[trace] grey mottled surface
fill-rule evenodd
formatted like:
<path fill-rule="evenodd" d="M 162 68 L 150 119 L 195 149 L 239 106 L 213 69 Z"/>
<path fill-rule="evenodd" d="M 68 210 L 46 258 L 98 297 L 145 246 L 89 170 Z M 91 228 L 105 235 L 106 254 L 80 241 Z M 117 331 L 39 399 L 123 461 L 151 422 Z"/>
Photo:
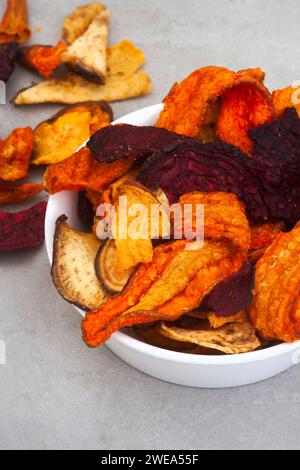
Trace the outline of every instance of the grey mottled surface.
<path fill-rule="evenodd" d="M 157 381 L 140 373 L 123 363 L 105 348 L 92 351 L 83 345 L 80 335 L 80 319 L 72 307 L 59 298 L 51 283 L 45 248 L 33 252 L 0 255 L 0 338 L 7 344 L 7 365 L 0 368 L 0 448 L 43 449 L 148 449 L 211 449 L 300 448 L 300 368 L 296 367 L 266 382 L 238 389 L 216 390 L 189 389 Z M 141 107 L 159 102 L 167 92 L 172 83 L 200 66 L 211 64 L 223 65 L 236 69 L 260 65 L 267 73 L 267 82 L 270 87 L 278 87 L 300 78 L 300 64 L 299 55 L 300 33 L 299 25 L 300 1 L 254 0 L 109 0 L 108 4 L 113 13 L 111 43 L 127 37 L 144 49 L 147 60 L 146 68 L 154 80 L 154 92 L 145 98 L 114 104 L 116 118 Z M 44 43 L 58 41 L 64 16 L 84 0 L 31 0 L 31 26 L 42 25 L 42 32 L 34 34 L 33 41 Z M 1 137 L 16 126 L 35 125 L 59 108 L 54 106 L 17 109 L 10 105 L 0 107 Z M 9 97 L 35 78 L 30 73 L 18 70 L 12 78 L 8 91 Z M 0 11 L 5 3 L 0 0 Z"/>

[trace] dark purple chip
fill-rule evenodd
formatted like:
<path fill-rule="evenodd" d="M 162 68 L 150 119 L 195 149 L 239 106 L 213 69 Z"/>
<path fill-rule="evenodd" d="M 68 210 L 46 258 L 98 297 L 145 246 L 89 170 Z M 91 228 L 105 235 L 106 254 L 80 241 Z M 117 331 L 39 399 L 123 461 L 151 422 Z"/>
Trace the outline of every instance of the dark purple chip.
<path fill-rule="evenodd" d="M 0 212 L 0 252 L 24 249 L 37 247 L 42 244 L 44 237 L 44 227 L 45 215 L 47 206 L 47 202 L 41 202 L 26 210 L 16 213 Z"/>
<path fill-rule="evenodd" d="M 172 149 L 164 150 L 149 158 L 146 162 L 138 178 L 139 182 L 151 189 L 161 188 L 166 194 L 172 203 L 177 201 L 181 195 L 194 191 L 209 192 L 223 191 L 232 193 L 245 203 L 249 220 L 254 224 L 268 219 L 270 215 L 269 210 L 264 201 L 263 192 L 260 181 L 253 172 L 251 159 L 237 148 L 222 142 L 202 144 L 194 140 L 178 142 Z"/>
<path fill-rule="evenodd" d="M 251 303 L 253 295 L 252 293 L 254 285 L 254 269 L 248 261 L 239 272 L 227 278 L 217 285 L 202 303 L 201 308 L 214 311 L 217 316 L 231 316 L 238 312 L 247 308 Z"/>
<path fill-rule="evenodd" d="M 88 198 L 87 197 L 85 191 L 80 191 L 78 197 L 78 204 L 77 208 L 78 216 L 80 220 L 84 225 L 87 229 L 92 229 L 94 221 L 94 209 L 92 204 Z"/>
<path fill-rule="evenodd" d="M 233 193 L 245 204 L 249 220 L 252 225 L 263 222 L 269 219 L 280 220 L 285 220 L 288 224 L 293 225 L 300 220 L 300 120 L 295 109 L 287 109 L 282 117 L 272 122 L 251 130 L 249 134 L 254 142 L 253 157 L 249 158 L 238 149 L 223 142 L 218 142 L 203 144 L 191 139 L 174 143 L 172 148 L 162 148 L 146 161 L 137 181 L 152 189 L 159 187 L 163 190 L 172 202 L 176 202 L 181 195 L 193 191 L 209 192 L 222 191 Z"/>
<path fill-rule="evenodd" d="M 14 70 L 17 52 L 18 44 L 15 42 L 10 42 L 8 43 L 0 44 L 0 81 L 7 82 L 10 76 Z"/>
<path fill-rule="evenodd" d="M 255 169 L 257 176 L 260 180 L 264 195 L 264 199 L 266 204 L 269 208 L 271 215 L 274 219 L 283 219 L 293 225 L 300 220 L 300 120 L 294 107 L 287 109 L 282 117 L 272 122 L 258 127 L 249 131 L 249 135 L 255 144 L 252 154 L 252 159 L 255 164 Z"/>
<path fill-rule="evenodd" d="M 102 162 L 107 162 L 114 161 L 119 159 L 128 158 L 133 160 L 146 158 L 159 150 L 174 144 L 182 140 L 190 140 L 189 138 L 169 131 L 165 129 L 151 126 L 136 126 L 124 124 L 125 125 L 108 126 L 96 132 L 90 139 L 87 145 L 96 160 Z"/>

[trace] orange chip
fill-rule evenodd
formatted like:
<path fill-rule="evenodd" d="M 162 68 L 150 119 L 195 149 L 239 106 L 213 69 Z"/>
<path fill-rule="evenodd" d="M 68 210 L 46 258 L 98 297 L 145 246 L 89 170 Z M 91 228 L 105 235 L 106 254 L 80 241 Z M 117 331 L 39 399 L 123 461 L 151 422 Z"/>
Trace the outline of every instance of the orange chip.
<path fill-rule="evenodd" d="M 251 227 L 251 243 L 250 250 L 259 250 L 268 247 L 277 238 L 278 234 L 285 230 L 285 223 L 280 221 L 281 222 L 268 222 L 258 225 Z"/>
<path fill-rule="evenodd" d="M 28 13 L 27 0 L 7 0 L 7 6 L 2 21 L 0 25 L 0 42 L 6 42 L 15 41 L 21 43 L 26 42 L 31 36 L 31 31 L 28 24 Z"/>
<path fill-rule="evenodd" d="M 285 109 L 291 107 L 295 107 L 300 118 L 300 86 L 294 87 L 290 86 L 281 90 L 275 90 L 273 93 L 273 102 L 276 114 L 279 118 L 284 113 Z"/>
<path fill-rule="evenodd" d="M 209 135 L 209 140 L 213 140 L 212 132 L 214 132 L 216 139 L 218 134 L 226 142 L 237 145 L 243 150 L 248 151 L 251 145 L 247 135 L 248 130 L 255 125 L 262 124 L 272 119 L 274 114 L 272 99 L 270 94 L 261 81 L 263 72 L 258 73 L 258 69 L 251 69 L 237 73 L 222 67 L 210 66 L 195 71 L 179 84 L 175 84 L 164 101 L 164 108 L 157 122 L 157 126 L 186 135 L 199 138 L 203 135 Z M 248 109 L 249 115 L 242 120 L 229 122 L 225 121 L 227 115 L 231 116 L 237 104 L 243 104 L 244 109 Z M 230 90 L 237 90 L 234 95 L 226 95 L 224 104 L 222 96 Z M 231 108 L 234 103 L 234 109 Z M 214 129 L 217 124 L 218 128 Z"/>
<path fill-rule="evenodd" d="M 21 64 L 28 68 L 38 72 L 43 78 L 49 79 L 52 77 L 53 73 L 62 63 L 61 58 L 61 54 L 68 48 L 64 43 L 60 41 L 56 46 L 52 46 L 34 45 L 20 48 L 18 52 L 18 59 Z"/>
<path fill-rule="evenodd" d="M 250 229 L 243 207 L 235 197 L 226 193 L 213 193 L 209 194 L 194 193 L 186 196 L 186 201 L 197 204 L 202 202 L 205 207 L 205 233 L 206 237 L 203 246 L 187 246 L 187 240 L 180 240 L 167 244 L 160 245 L 154 249 L 152 262 L 141 266 L 130 280 L 127 286 L 121 294 L 110 299 L 97 311 L 89 313 L 83 322 L 83 333 L 85 341 L 89 346 L 94 347 L 108 340 L 112 333 L 121 328 L 128 326 L 162 320 L 175 320 L 184 314 L 197 308 L 208 293 L 221 281 L 239 270 L 245 261 L 250 244 Z M 216 227 L 212 227 L 213 221 Z"/>
<path fill-rule="evenodd" d="M 253 146 L 253 142 L 248 136 L 248 131 L 253 128 L 268 122 L 272 120 L 273 116 L 273 109 L 269 98 L 263 85 L 260 88 L 252 83 L 241 83 L 240 85 L 229 89 L 222 95 L 222 103 L 217 123 L 217 133 L 220 139 L 239 148 L 249 155 Z M 256 81 L 256 84 L 261 82 Z"/>
<path fill-rule="evenodd" d="M 33 147 L 33 133 L 31 128 L 20 128 L 13 131 L 6 140 L 0 141 L 0 179 L 4 181 L 16 181 L 26 177 L 28 174 L 30 163 L 30 158 Z"/>
<path fill-rule="evenodd" d="M 133 160 L 121 160 L 110 163 L 99 163 L 93 158 L 92 154 L 88 148 L 84 146 L 81 150 L 62 162 L 49 166 L 45 173 L 45 186 L 49 193 L 52 194 L 65 190 L 87 190 L 99 192 L 105 189 L 114 181 L 126 173 L 133 164 Z"/>
<path fill-rule="evenodd" d="M 272 244 L 265 252 L 256 265 L 254 298 L 249 311 L 252 322 L 262 337 L 268 340 L 279 340 L 288 342 L 292 342 L 300 339 L 300 237 L 300 226 L 287 233 L 281 233 Z"/>
<path fill-rule="evenodd" d="M 265 76 L 265 72 L 263 71 L 258 67 L 254 68 L 250 68 L 241 70 L 237 73 L 240 75 L 245 75 L 249 77 L 253 78 L 262 82 L 264 82 Z"/>
<path fill-rule="evenodd" d="M 34 183 L 28 183 L 21 185 L 17 185 L 1 182 L 0 183 L 0 204 L 13 204 L 23 202 L 40 193 L 44 188 L 42 184 Z"/>

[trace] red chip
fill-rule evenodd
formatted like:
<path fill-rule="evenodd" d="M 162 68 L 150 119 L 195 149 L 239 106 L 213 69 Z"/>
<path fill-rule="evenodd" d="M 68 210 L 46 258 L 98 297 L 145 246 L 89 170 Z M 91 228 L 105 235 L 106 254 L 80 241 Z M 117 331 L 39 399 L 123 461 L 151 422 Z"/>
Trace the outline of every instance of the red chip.
<path fill-rule="evenodd" d="M 47 206 L 47 202 L 41 202 L 28 209 L 17 213 L 0 212 L 0 252 L 24 249 L 37 247 L 42 244 L 44 237 L 44 227 L 45 215 Z"/>

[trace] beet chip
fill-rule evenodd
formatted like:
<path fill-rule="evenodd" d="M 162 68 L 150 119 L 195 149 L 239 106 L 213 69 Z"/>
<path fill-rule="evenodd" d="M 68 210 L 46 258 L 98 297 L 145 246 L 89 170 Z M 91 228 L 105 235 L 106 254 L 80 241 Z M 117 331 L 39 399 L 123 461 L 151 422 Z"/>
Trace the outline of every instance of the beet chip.
<path fill-rule="evenodd" d="M 295 108 L 287 108 L 282 117 L 274 121 L 251 130 L 249 134 L 255 145 L 252 154 L 252 159 L 255 163 L 255 172 L 260 179 L 264 194 L 264 199 L 274 219 L 282 219 L 294 224 L 300 219 L 300 120 Z"/>
<path fill-rule="evenodd" d="M 252 172 L 249 163 L 253 161 L 237 148 L 222 142 L 202 144 L 194 140 L 179 143 L 170 150 L 166 150 L 148 159 L 145 163 L 144 168 L 139 176 L 138 181 L 151 189 L 161 188 L 172 203 L 177 201 L 180 196 L 194 191 L 207 192 L 216 192 L 221 191 L 233 193 L 246 205 L 248 218 L 252 224 L 265 220 L 270 216 L 269 211 L 265 204 L 260 183 Z"/>
<path fill-rule="evenodd" d="M 202 305 L 205 309 L 214 311 L 217 316 L 230 316 L 248 307 L 252 300 L 252 292 L 254 285 L 254 270 L 251 264 L 247 262 L 240 271 L 227 278 L 217 285 L 207 297 Z"/>
<path fill-rule="evenodd" d="M 46 202 L 40 202 L 29 209 L 16 213 L 0 212 L 0 252 L 38 247 L 44 241 L 44 223 L 47 204 Z"/>
<path fill-rule="evenodd" d="M 128 158 L 132 160 L 146 158 L 158 151 L 162 148 L 173 144 L 183 140 L 190 140 L 189 138 L 162 128 L 158 128 L 150 126 L 143 126 L 139 127 L 125 124 L 124 125 L 110 126 L 104 128 L 96 132 L 91 138 L 87 145 L 91 151 L 95 159 L 101 162 L 107 162 L 117 160 L 123 158 Z"/>
<path fill-rule="evenodd" d="M 161 188 L 166 194 L 171 202 L 176 202 L 181 195 L 194 191 L 207 192 L 223 191 L 233 193 L 245 204 L 251 225 L 262 223 L 268 220 L 283 220 L 292 225 L 300 219 L 300 120 L 294 108 L 288 108 L 281 118 L 253 129 L 249 133 L 254 143 L 252 158 L 248 157 L 237 148 L 223 142 L 217 142 L 202 144 L 192 140 L 175 142 L 172 146 L 163 148 L 146 161 L 137 181 L 152 189 Z"/>
<path fill-rule="evenodd" d="M 10 76 L 14 70 L 15 66 L 16 55 L 18 46 L 19 45 L 15 42 L 10 42 L 8 43 L 0 44 L 0 81 L 7 82 Z"/>
<path fill-rule="evenodd" d="M 94 210 L 93 205 L 88 198 L 85 191 L 80 191 L 78 195 L 78 200 L 77 211 L 79 219 L 87 229 L 92 229 L 93 224 L 94 222 Z"/>

